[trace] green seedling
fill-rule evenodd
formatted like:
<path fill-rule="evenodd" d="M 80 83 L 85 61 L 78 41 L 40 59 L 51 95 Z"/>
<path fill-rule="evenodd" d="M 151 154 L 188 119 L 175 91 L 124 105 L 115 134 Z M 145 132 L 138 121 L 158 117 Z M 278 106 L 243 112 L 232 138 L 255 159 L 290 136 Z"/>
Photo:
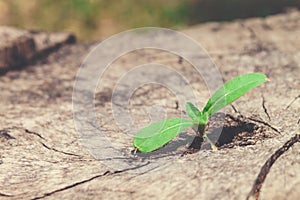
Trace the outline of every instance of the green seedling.
<path fill-rule="evenodd" d="M 253 88 L 260 85 L 268 80 L 265 74 L 259 73 L 250 73 L 235 78 L 226 83 L 215 92 L 208 101 L 202 111 L 201 111 L 195 106 L 191 102 L 186 103 L 186 111 L 187 115 L 192 119 L 190 120 L 179 118 L 172 118 L 156 122 L 142 129 L 134 136 L 133 143 L 134 147 L 138 149 L 140 152 L 145 153 L 153 151 L 161 147 L 167 143 L 171 140 L 177 135 L 189 127 L 196 126 L 200 137 L 207 140 L 211 145 L 214 150 L 215 147 L 209 140 L 206 136 L 205 131 L 206 126 L 208 122 L 209 117 L 221 109 L 230 104 L 237 99 Z"/>

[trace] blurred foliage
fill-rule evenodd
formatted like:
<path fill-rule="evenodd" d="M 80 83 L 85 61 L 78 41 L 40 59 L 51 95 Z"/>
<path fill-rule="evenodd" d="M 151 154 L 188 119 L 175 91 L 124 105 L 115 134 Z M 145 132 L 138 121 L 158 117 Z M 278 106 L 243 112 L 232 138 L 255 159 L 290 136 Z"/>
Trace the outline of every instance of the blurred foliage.
<path fill-rule="evenodd" d="M 22 0 L 0 0 L 0 25 L 8 25 L 31 29 L 61 30 L 74 32 L 81 40 L 90 40 L 108 36 L 114 33 L 131 28 L 147 26 L 155 26 L 177 28 L 201 22 L 216 20 L 233 20 L 231 19 L 259 16 L 264 16 L 280 12 L 286 7 L 300 7 L 300 0 L 117 0 L 39 0 L 32 0 L 28 1 Z"/>
<path fill-rule="evenodd" d="M 217 21 L 232 20 L 237 18 L 260 17 L 265 17 L 265 16 L 281 12 L 290 7 L 295 7 L 300 8 L 300 0 L 196 0 L 192 2 L 192 6 L 190 10 L 190 14 L 191 14 L 189 18 L 191 23 L 196 23 L 210 21 Z"/>

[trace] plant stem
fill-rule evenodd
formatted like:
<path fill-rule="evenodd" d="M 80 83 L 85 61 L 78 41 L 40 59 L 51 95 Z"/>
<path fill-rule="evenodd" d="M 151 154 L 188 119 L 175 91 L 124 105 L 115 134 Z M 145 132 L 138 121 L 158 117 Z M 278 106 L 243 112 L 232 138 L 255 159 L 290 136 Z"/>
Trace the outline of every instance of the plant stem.
<path fill-rule="evenodd" d="M 203 143 L 204 142 L 209 144 L 212 150 L 218 150 L 218 149 L 214 144 L 207 136 L 205 129 L 206 129 L 206 124 L 200 124 L 193 128 L 197 134 L 197 135 L 194 139 L 192 143 L 189 147 L 189 149 L 196 149 L 200 150 Z"/>
<path fill-rule="evenodd" d="M 205 142 L 206 142 L 210 144 L 212 150 L 216 150 L 218 149 L 209 138 L 208 139 L 206 132 L 205 134 L 206 124 L 199 124 L 198 127 L 197 132 L 200 138 L 201 137 L 204 141 Z"/>
<path fill-rule="evenodd" d="M 197 128 L 197 132 L 200 137 L 203 138 L 205 132 L 206 126 L 206 124 L 199 124 Z"/>

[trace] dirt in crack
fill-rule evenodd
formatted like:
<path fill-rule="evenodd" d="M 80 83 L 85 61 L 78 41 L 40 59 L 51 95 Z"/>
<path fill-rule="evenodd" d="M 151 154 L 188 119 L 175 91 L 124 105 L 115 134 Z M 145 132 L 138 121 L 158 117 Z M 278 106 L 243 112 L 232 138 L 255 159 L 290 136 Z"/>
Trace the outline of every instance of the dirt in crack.
<path fill-rule="evenodd" d="M 275 137 L 271 132 L 267 131 L 268 127 L 256 124 L 252 122 L 248 119 L 242 116 L 235 117 L 231 115 L 222 113 L 217 113 L 210 117 L 208 126 L 206 130 L 208 134 L 207 135 L 210 140 L 220 149 L 228 148 L 232 148 L 236 146 L 240 146 L 253 145 L 257 142 L 264 139 Z M 205 149 L 209 148 L 209 144 L 204 143 L 203 139 L 197 136 L 193 141 L 189 147 L 185 154 L 189 154 L 197 152 L 201 149 Z"/>

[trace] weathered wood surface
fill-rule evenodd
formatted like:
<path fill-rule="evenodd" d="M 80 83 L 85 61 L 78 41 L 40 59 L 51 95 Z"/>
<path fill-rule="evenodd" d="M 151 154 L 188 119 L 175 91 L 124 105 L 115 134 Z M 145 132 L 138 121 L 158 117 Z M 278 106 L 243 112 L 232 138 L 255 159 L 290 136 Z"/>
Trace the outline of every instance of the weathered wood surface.
<path fill-rule="evenodd" d="M 210 23 L 193 27 L 182 31 L 201 43 L 208 51 L 226 80 L 243 73 L 258 71 L 266 73 L 271 81 L 261 87 L 255 89 L 234 103 L 234 107 L 246 117 L 245 121 L 260 127 L 260 133 L 266 136 L 257 137 L 252 145 L 236 146 L 215 151 L 202 151 L 172 160 L 163 167 L 143 173 L 131 173 L 132 169 L 117 170 L 109 168 L 101 162 L 94 159 L 82 145 L 73 124 L 72 101 L 72 92 L 75 76 L 82 60 L 95 45 L 91 44 L 79 44 L 63 47 L 43 60 L 20 71 L 10 71 L 0 77 L 1 100 L 0 105 L 0 199 L 246 199 L 261 168 L 267 159 L 290 138 L 299 133 L 300 93 L 300 12 L 295 11 L 265 18 L 239 20 L 228 23 Z M 195 90 L 199 91 L 197 95 L 200 103 L 205 103 L 209 95 L 202 80 L 193 74 L 193 68 L 185 61 L 179 63 L 177 57 L 161 52 L 154 54 L 149 50 L 134 52 L 115 61 L 105 75 L 96 93 L 96 109 L 99 114 L 101 127 L 107 128 L 107 132 L 130 151 L 131 138 L 121 139 L 122 133 L 113 122 L 110 109 L 110 96 L 120 75 L 136 65 L 153 61 L 171 65 L 186 76 Z M 262 186 L 260 199 L 298 199 L 300 195 L 300 144 L 297 143 L 275 162 Z M 132 99 L 132 114 L 140 124 L 145 126 L 147 114 L 142 114 L 145 107 L 157 104 L 167 107 L 169 115 L 178 115 L 183 108 L 176 109 L 176 99 L 164 87 L 147 86 L 137 91 Z M 227 111 L 233 115 L 238 114 L 229 106 Z M 258 119 L 266 124 L 256 122 L 250 119 Z M 271 125 L 274 129 L 270 128 L 266 123 Z"/>
<path fill-rule="evenodd" d="M 27 64 L 31 63 L 35 60 L 43 56 L 56 49 L 63 44 L 74 43 L 76 39 L 74 35 L 67 33 L 60 32 L 56 33 L 51 33 L 40 31 L 33 31 L 23 30 L 11 27 L 0 26 L 0 69 L 5 70 L 12 68 L 21 67 Z"/>

